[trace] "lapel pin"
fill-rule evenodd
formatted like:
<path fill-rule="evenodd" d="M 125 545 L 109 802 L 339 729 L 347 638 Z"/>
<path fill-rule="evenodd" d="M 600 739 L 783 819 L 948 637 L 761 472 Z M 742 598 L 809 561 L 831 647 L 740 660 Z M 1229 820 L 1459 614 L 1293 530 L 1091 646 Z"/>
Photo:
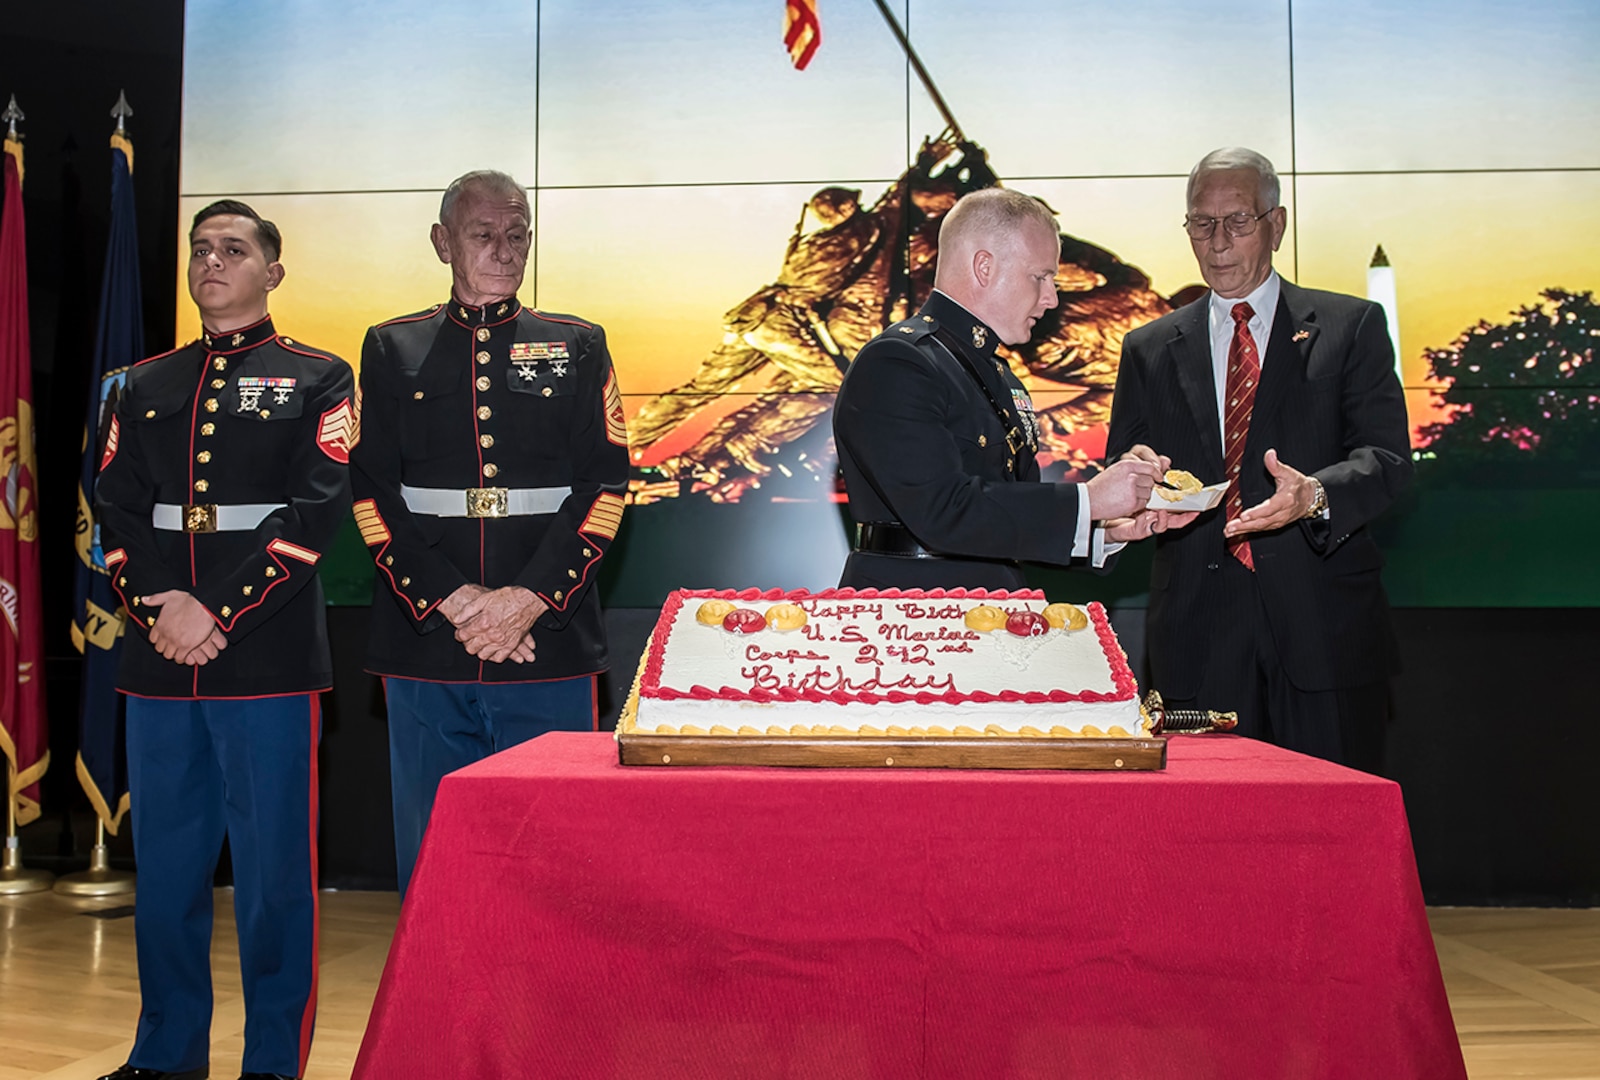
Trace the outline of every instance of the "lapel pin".
<path fill-rule="evenodd" d="M 1292 342 L 1300 342 L 1308 339 L 1311 335 L 1309 330 L 1299 330 L 1292 337 Z"/>

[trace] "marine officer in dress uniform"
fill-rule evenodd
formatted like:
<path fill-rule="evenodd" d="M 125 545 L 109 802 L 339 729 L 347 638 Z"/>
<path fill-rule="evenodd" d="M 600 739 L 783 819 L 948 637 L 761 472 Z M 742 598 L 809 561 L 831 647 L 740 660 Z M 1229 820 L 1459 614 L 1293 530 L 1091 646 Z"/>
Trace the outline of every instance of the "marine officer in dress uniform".
<path fill-rule="evenodd" d="M 935 290 L 916 315 L 890 327 L 862 348 L 846 375 L 836 403 L 833 432 L 859 537 L 841 578 L 842 586 L 883 588 L 962 587 L 1013 589 L 1026 585 L 1019 560 L 1061 564 L 1087 556 L 1096 566 L 1125 543 L 1191 520 L 1193 515 L 1143 509 L 1168 463 L 1144 446 L 1082 485 L 1040 482 L 1037 425 L 1029 395 L 996 348 L 1026 342 L 1038 317 L 1055 305 L 1060 243 L 1056 222 L 1042 202 L 1015 191 L 991 187 L 964 196 L 947 214 L 940 228 Z"/>
<path fill-rule="evenodd" d="M 135 849 L 140 873 L 135 926 L 142 1007 L 133 1051 L 110 1080 L 207 1077 L 210 1071 L 212 877 L 225 834 L 229 840 L 246 1015 L 244 1077 L 300 1076 L 305 1066 L 315 1018 L 319 699 L 332 674 L 317 563 L 350 507 L 347 459 L 359 436 L 353 375 L 342 359 L 278 334 L 268 314 L 268 295 L 284 278 L 279 231 L 248 206 L 231 200 L 210 204 L 193 218 L 187 285 L 203 319 L 201 339 L 133 366 L 111 422 L 96 490 L 106 565 L 129 615 L 118 686 L 127 696 L 126 730 Z"/>
<path fill-rule="evenodd" d="M 389 724 L 398 878 L 403 893 L 409 882 L 440 780 L 446 773 L 550 730 L 593 730 L 597 723 L 596 677 L 609 663 L 596 584 L 599 564 L 621 523 L 629 462 L 621 399 L 602 327 L 580 319 L 527 309 L 516 299 L 531 244 L 526 191 L 504 172 L 477 171 L 454 180 L 443 196 L 432 239 L 438 258 L 452 268 L 450 302 L 372 327 L 363 346 L 361 380 L 367 436 L 352 458 L 356 520 L 379 570 L 367 669 L 384 677 Z"/>

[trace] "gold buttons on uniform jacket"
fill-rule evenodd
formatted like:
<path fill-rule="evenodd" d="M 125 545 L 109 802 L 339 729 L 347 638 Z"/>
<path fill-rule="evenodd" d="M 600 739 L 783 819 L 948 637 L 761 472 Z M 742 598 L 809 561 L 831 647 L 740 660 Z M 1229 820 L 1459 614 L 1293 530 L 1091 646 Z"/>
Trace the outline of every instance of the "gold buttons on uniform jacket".
<path fill-rule="evenodd" d="M 385 559 L 385 565 L 392 566 L 394 561 L 393 556 L 387 556 Z"/>
<path fill-rule="evenodd" d="M 232 613 L 232 607 L 224 605 L 220 610 L 221 615 L 225 618 L 230 617 Z"/>
<path fill-rule="evenodd" d="M 194 486 L 195 491 L 203 493 L 207 491 L 209 486 L 208 481 L 204 479 L 195 481 Z"/>
<path fill-rule="evenodd" d="M 492 414 L 491 408 L 487 406 L 479 406 L 477 410 L 477 417 L 481 420 L 486 420 L 491 418 Z"/>
<path fill-rule="evenodd" d="M 213 435 L 215 431 L 215 427 L 214 423 L 208 422 L 201 426 L 201 432 L 202 436 L 209 436 Z"/>
<path fill-rule="evenodd" d="M 483 464 L 482 472 L 483 476 L 488 479 L 494 478 L 498 473 L 498 466 L 492 462 Z"/>
<path fill-rule="evenodd" d="M 403 587 L 409 586 L 412 580 L 408 577 L 402 577 L 400 584 Z"/>
<path fill-rule="evenodd" d="M 494 437 L 488 434 L 480 435 L 479 441 L 480 446 L 486 449 L 494 447 Z"/>
<path fill-rule="evenodd" d="M 547 397 L 551 396 L 553 392 L 552 388 L 546 385 L 541 392 L 542 396 Z"/>
<path fill-rule="evenodd" d="M 491 359 L 491 354 L 487 351 L 479 351 L 476 355 L 477 362 L 481 365 L 488 364 Z"/>
<path fill-rule="evenodd" d="M 578 575 L 576 571 L 572 569 L 569 569 L 568 572 L 569 577 L 573 579 L 577 579 Z"/>
<path fill-rule="evenodd" d="M 476 386 L 479 391 L 486 391 L 491 388 L 492 383 L 489 377 L 485 376 L 479 376 L 476 381 Z"/>
<path fill-rule="evenodd" d="M 242 594 L 247 597 L 252 595 L 253 591 L 253 586 L 249 585 L 244 585 L 242 588 Z"/>
<path fill-rule="evenodd" d="M 487 342 L 491 336 L 490 332 L 487 328 L 481 327 L 476 332 L 476 339 L 480 342 Z"/>
<path fill-rule="evenodd" d="M 271 415 L 271 411 L 267 409 L 261 409 L 259 412 L 259 416 L 263 419 L 268 419 Z"/>
<path fill-rule="evenodd" d="M 204 403 L 204 408 L 209 412 L 217 412 L 219 405 L 217 399 L 212 398 L 206 400 Z"/>
<path fill-rule="evenodd" d="M 264 571 L 264 576 L 271 578 L 275 577 L 278 571 L 274 568 L 269 566 Z"/>
<path fill-rule="evenodd" d="M 211 385 L 212 389 L 223 389 L 226 385 L 226 379 L 219 378 L 212 380 Z"/>
<path fill-rule="evenodd" d="M 562 601 L 564 595 L 562 591 L 558 590 L 553 593 L 553 599 L 558 602 Z"/>
<path fill-rule="evenodd" d="M 416 601 L 416 607 L 419 609 L 426 609 L 428 601 L 424 599 Z"/>
<path fill-rule="evenodd" d="M 146 419 L 153 419 L 156 415 L 156 410 L 152 409 L 146 411 L 145 416 Z"/>
<path fill-rule="evenodd" d="M 586 559 L 592 556 L 592 552 L 590 548 L 586 547 L 583 550 L 583 554 Z"/>
<path fill-rule="evenodd" d="M 413 396 L 415 400 L 423 400 L 425 395 L 423 391 L 419 390 L 414 392 Z"/>
<path fill-rule="evenodd" d="M 207 450 L 199 452 L 196 456 L 197 463 L 205 464 L 211 460 L 211 452 Z"/>
<path fill-rule="evenodd" d="M 987 444 L 987 440 L 985 435 L 980 434 L 978 441 L 980 448 L 986 448 Z"/>

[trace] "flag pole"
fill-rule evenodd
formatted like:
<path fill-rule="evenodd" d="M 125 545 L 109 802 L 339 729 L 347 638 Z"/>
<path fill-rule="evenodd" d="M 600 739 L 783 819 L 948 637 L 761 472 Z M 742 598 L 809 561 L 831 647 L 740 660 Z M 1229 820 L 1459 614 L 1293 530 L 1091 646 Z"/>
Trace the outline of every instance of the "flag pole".
<path fill-rule="evenodd" d="M 909 62 L 923 84 L 956 140 L 962 142 L 967 141 L 962 130 L 896 18 L 890 10 L 885 0 L 874 0 L 877 6 L 906 55 Z"/>
<path fill-rule="evenodd" d="M 97 827 L 96 838 L 87 870 L 64 875 L 55 882 L 53 890 L 59 894 L 78 897 L 100 897 L 129 894 L 136 890 L 135 874 L 111 868 L 106 840 L 106 820 L 99 809 L 104 803 L 103 799 L 96 804 Z M 109 141 L 113 152 L 120 149 L 125 154 L 131 171 L 133 149 L 125 124 L 126 119 L 134 114 L 123 92 L 119 92 L 119 98 L 110 113 L 117 123 Z M 96 449 L 93 442 L 96 432 L 95 427 L 85 427 L 86 453 L 95 457 Z M 88 785 L 93 783 L 80 750 L 78 765 L 81 781 Z M 86 640 L 84 646 L 86 667 L 91 658 L 88 649 L 98 647 Z M 114 254 L 108 250 L 107 257 L 109 264 Z M 102 295 L 102 308 L 108 302 Z M 105 320 L 106 314 L 103 310 L 100 317 Z"/>

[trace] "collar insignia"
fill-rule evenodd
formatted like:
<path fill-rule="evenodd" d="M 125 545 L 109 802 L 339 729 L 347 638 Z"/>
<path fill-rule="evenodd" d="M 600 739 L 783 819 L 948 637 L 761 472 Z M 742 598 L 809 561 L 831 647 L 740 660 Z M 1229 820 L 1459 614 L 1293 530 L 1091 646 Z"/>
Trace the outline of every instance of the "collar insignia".
<path fill-rule="evenodd" d="M 986 328 L 980 325 L 974 325 L 971 331 L 973 344 L 975 348 L 982 349 L 986 346 L 987 332 Z"/>

